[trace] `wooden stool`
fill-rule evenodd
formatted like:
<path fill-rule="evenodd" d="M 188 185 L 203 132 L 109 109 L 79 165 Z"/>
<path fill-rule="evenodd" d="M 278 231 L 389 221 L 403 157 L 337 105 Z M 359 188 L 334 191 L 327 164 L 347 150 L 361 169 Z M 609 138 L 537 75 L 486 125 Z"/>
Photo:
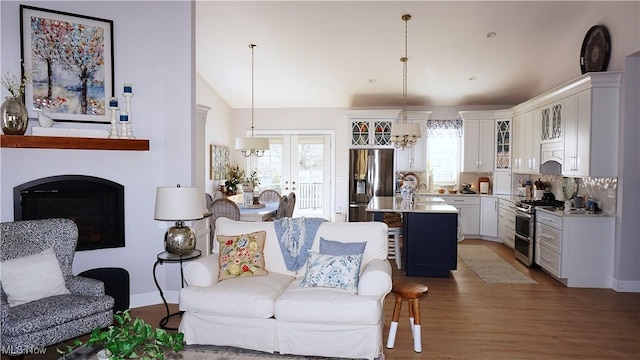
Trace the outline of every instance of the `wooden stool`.
<path fill-rule="evenodd" d="M 422 284 L 410 283 L 393 284 L 392 292 L 396 294 L 396 299 L 386 347 L 390 349 L 394 347 L 399 318 L 403 300 L 407 299 L 409 304 L 409 316 L 414 344 L 414 352 L 422 352 L 421 339 L 421 325 L 420 298 L 428 292 L 428 287 Z"/>

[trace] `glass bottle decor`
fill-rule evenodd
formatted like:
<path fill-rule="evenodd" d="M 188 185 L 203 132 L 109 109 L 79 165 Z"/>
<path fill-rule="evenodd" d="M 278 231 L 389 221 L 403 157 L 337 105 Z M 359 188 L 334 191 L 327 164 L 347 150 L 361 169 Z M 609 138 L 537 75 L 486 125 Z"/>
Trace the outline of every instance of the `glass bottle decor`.
<path fill-rule="evenodd" d="M 1 126 L 2 130 L 5 135 L 24 135 L 28 126 L 28 115 L 27 110 L 21 98 L 11 97 L 6 97 L 0 108 L 2 116 L 2 121 Z"/>

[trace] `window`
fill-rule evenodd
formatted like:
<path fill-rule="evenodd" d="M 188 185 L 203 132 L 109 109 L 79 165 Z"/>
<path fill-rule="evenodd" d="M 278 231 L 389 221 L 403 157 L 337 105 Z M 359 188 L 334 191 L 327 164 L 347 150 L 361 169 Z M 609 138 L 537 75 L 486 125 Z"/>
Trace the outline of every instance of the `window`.
<path fill-rule="evenodd" d="M 450 120 L 430 120 L 427 121 L 427 164 L 432 177 L 432 187 L 455 186 L 459 180 L 461 153 L 462 121 L 458 119 Z"/>
<path fill-rule="evenodd" d="M 457 184 L 460 170 L 460 137 L 431 136 L 427 138 L 427 164 L 432 175 L 433 187 L 452 186 Z"/>

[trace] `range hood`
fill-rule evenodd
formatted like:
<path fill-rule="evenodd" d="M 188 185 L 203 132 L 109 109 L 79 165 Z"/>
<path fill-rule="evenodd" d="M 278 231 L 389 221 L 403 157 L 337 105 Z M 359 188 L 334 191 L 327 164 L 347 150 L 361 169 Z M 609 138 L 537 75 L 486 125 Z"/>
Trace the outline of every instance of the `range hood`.
<path fill-rule="evenodd" d="M 561 175 L 562 171 L 563 158 L 564 154 L 563 149 L 563 142 L 555 142 L 553 143 L 546 143 L 541 145 L 541 158 L 540 173 L 544 175 Z"/>

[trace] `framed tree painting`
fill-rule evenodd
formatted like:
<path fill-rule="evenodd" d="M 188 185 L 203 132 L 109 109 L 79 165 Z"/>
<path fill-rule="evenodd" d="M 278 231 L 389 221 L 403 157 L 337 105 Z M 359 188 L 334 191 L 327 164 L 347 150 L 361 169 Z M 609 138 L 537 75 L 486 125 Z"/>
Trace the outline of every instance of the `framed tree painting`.
<path fill-rule="evenodd" d="M 31 69 L 32 80 L 25 90 L 25 104 L 31 117 L 37 117 L 36 110 L 42 110 L 56 121 L 109 122 L 108 103 L 114 92 L 113 85 L 114 74 L 113 55 L 113 21 L 92 17 L 21 5 L 20 10 L 22 59 L 24 63 L 23 69 Z"/>
<path fill-rule="evenodd" d="M 225 146 L 215 145 L 210 145 L 210 180 L 222 180 L 227 179 L 227 169 L 230 165 L 230 148 Z"/>

